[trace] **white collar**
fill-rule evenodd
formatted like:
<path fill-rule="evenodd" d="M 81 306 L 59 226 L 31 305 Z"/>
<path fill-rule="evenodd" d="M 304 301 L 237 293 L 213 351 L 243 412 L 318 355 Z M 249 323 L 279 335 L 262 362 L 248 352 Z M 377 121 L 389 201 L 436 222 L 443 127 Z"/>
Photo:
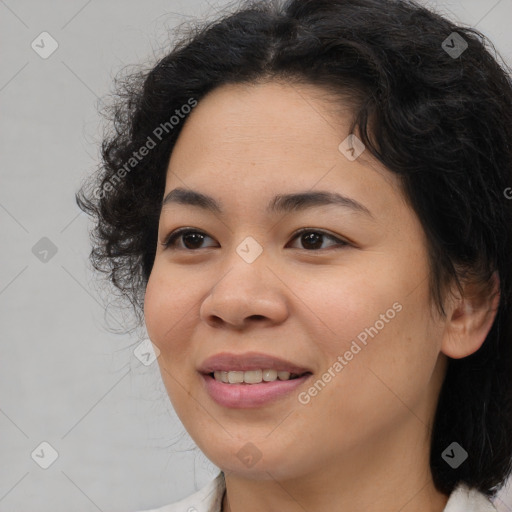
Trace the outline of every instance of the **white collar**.
<path fill-rule="evenodd" d="M 474 488 L 469 488 L 465 483 L 460 483 L 453 491 L 451 494 L 443 512 L 497 512 L 497 511 L 493 504 L 486 495 L 485 495 Z"/>
<path fill-rule="evenodd" d="M 220 472 L 215 479 L 210 482 L 204 487 L 195 493 L 178 502 L 156 509 L 141 511 L 142 512 L 221 512 L 222 501 L 226 487 L 225 482 L 224 473 Z M 443 512 L 498 512 L 488 497 L 476 489 L 467 487 L 464 483 L 460 483 L 453 491 L 450 496 Z"/>

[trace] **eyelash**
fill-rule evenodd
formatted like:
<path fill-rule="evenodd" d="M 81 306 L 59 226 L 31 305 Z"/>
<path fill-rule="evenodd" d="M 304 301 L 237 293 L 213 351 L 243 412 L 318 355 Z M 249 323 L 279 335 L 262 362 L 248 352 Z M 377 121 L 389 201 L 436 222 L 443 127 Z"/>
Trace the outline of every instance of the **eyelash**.
<path fill-rule="evenodd" d="M 169 234 L 161 244 L 166 249 L 176 250 L 180 249 L 185 251 L 194 252 L 200 249 L 189 249 L 185 247 L 176 248 L 175 242 L 180 237 L 187 234 L 200 234 L 210 238 L 210 236 L 203 232 L 196 229 L 186 228 L 180 228 Z M 302 228 L 293 234 L 292 240 L 306 233 L 312 233 L 319 234 L 328 239 L 336 241 L 339 247 L 349 246 L 349 243 L 322 230 L 311 228 Z M 332 248 L 332 247 L 325 249 L 302 249 L 309 252 L 315 252 L 319 250 L 326 250 Z"/>

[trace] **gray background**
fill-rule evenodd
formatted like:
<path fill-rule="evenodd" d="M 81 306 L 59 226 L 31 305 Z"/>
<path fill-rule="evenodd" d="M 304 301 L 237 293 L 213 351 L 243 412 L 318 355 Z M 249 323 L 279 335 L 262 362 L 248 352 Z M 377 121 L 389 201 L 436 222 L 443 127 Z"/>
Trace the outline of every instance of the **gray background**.
<path fill-rule="evenodd" d="M 191 17 L 215 14 L 215 8 L 205 1 L 153 0 L 74 0 L 70 1 L 0 0 L 0 44 L 3 59 L 0 68 L 1 149 L 0 228 L 2 255 L 0 270 L 0 316 L 2 351 L 0 363 L 0 512 L 137 511 L 178 500 L 204 485 L 215 475 L 217 469 L 200 454 L 180 423 L 167 398 L 156 363 L 137 358 L 133 350 L 147 337 L 143 328 L 126 335 L 109 332 L 130 322 L 129 312 L 104 307 L 108 291 L 100 288 L 89 267 L 88 219 L 76 206 L 73 196 L 82 179 L 97 166 L 100 121 L 97 111 L 98 100 L 111 89 L 112 79 L 125 64 L 152 63 L 165 46 L 167 28 Z M 478 28 L 487 35 L 510 65 L 512 58 L 512 0 L 424 1 L 453 19 Z M 44 60 L 30 45 L 45 30 L 59 43 L 56 51 Z M 512 490 L 501 493 L 496 505 L 500 512 L 512 511 Z M 52 462 L 52 448 L 59 455 L 46 470 L 39 466 Z M 47 38 L 40 53 L 52 47 Z"/>

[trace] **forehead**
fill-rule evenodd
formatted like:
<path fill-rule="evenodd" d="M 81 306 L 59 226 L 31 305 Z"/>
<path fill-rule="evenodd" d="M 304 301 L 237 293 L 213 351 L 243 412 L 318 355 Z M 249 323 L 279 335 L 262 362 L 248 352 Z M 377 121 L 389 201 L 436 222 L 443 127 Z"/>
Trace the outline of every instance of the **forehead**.
<path fill-rule="evenodd" d="M 239 145 L 254 146 L 255 142 L 264 142 L 284 145 L 283 150 L 289 146 L 300 152 L 299 142 L 304 143 L 309 147 L 337 150 L 337 145 L 333 148 L 330 140 L 325 137 L 328 132 L 337 140 L 344 131 L 348 130 L 348 121 L 352 112 L 350 104 L 342 102 L 341 98 L 336 98 L 317 86 L 289 84 L 282 82 L 269 82 L 253 84 L 226 84 L 218 87 L 201 99 L 187 120 L 180 136 L 193 129 L 195 136 L 203 137 L 202 142 L 221 150 L 225 145 L 231 145 L 235 142 Z M 265 157 L 264 153 L 260 152 L 259 157 Z"/>
<path fill-rule="evenodd" d="M 300 190 L 330 190 L 357 198 L 370 200 L 375 207 L 389 208 L 401 195 L 398 177 L 364 151 L 356 160 L 350 162 L 338 148 L 347 137 L 352 113 L 349 105 L 328 95 L 323 89 L 310 85 L 293 85 L 277 82 L 260 84 L 228 84 L 217 88 L 201 99 L 187 119 L 173 150 L 169 163 L 165 194 L 177 187 L 194 188 L 206 193 L 222 188 L 227 198 L 242 200 L 258 193 L 266 203 L 270 197 L 268 191 L 284 193 Z"/>

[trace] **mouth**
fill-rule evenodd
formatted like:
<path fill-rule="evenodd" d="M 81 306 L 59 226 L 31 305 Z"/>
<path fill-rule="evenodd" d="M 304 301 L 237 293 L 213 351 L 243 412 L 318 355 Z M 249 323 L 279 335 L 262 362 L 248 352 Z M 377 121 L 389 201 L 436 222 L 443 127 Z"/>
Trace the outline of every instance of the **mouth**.
<path fill-rule="evenodd" d="M 292 396 L 296 393 L 298 388 L 305 385 L 313 375 L 310 371 L 303 374 L 290 374 L 288 378 L 284 380 L 279 379 L 249 383 L 247 382 L 222 382 L 222 376 L 215 376 L 216 372 L 201 375 L 204 388 L 208 396 L 216 403 L 224 408 L 233 409 L 252 409 L 280 403 L 286 398 Z M 244 372 L 221 372 L 224 373 L 246 373 Z"/>
<path fill-rule="evenodd" d="M 215 371 L 205 374 L 219 382 L 227 384 L 238 384 L 251 385 L 264 384 L 279 381 L 288 381 L 298 379 L 307 375 L 311 375 L 311 372 L 294 373 L 287 371 L 278 371 L 274 369 L 258 369 L 254 370 L 242 371 L 237 370 L 229 371 Z"/>
<path fill-rule="evenodd" d="M 247 373 L 252 371 L 269 372 L 274 371 L 283 373 L 287 372 L 291 375 L 302 375 L 310 370 L 310 368 L 302 367 L 292 362 L 278 357 L 257 352 L 248 352 L 240 354 L 223 352 L 205 359 L 197 369 L 201 374 L 215 374 L 215 372 L 223 372 L 234 373 L 238 372 Z M 247 376 L 251 379 L 251 374 Z"/>
<path fill-rule="evenodd" d="M 276 356 L 257 352 L 233 353 L 219 353 L 204 360 L 197 369 L 202 379 L 204 389 L 211 399 L 223 407 L 243 409 L 259 407 L 282 400 L 311 378 L 313 374 L 310 368 L 302 367 L 295 363 Z"/>

